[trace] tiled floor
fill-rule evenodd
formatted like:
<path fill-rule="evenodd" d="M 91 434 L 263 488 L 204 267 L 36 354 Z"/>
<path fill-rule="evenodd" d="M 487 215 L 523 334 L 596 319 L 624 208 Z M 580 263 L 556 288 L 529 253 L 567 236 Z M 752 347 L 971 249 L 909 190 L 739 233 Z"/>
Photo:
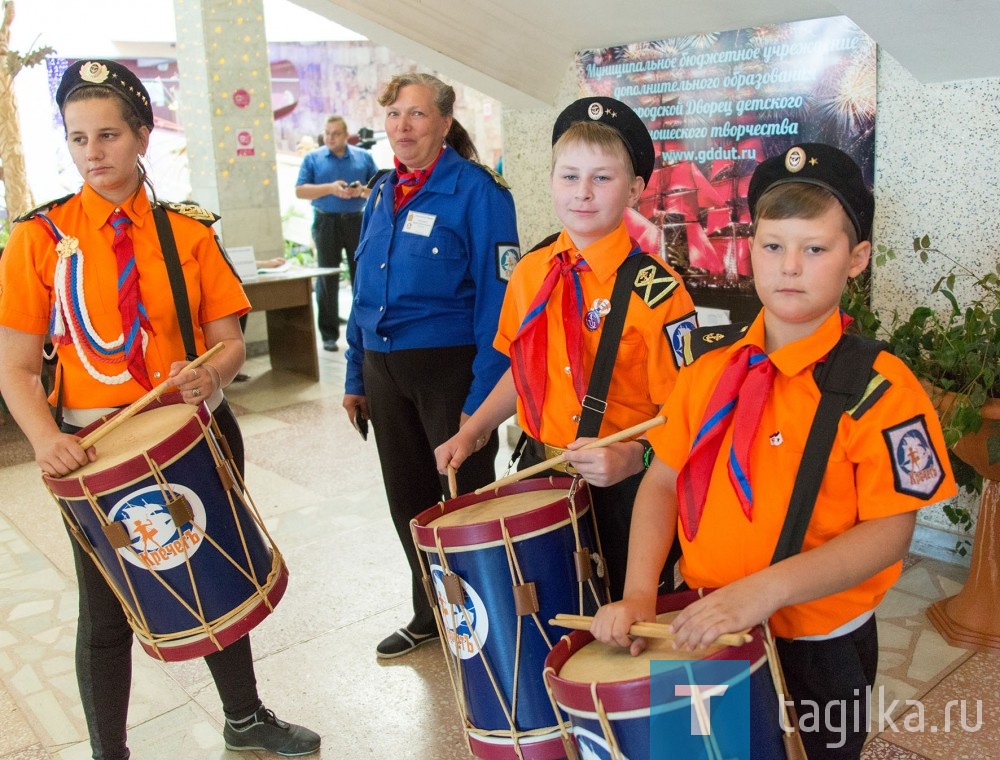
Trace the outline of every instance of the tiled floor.
<path fill-rule="evenodd" d="M 252 380 L 232 386 L 228 395 L 238 413 L 246 439 L 249 489 L 292 573 L 288 590 L 278 609 L 252 633 L 261 695 L 280 715 L 312 727 L 323 735 L 323 758 L 409 758 L 435 760 L 470 757 L 440 647 L 429 645 L 400 660 L 381 662 L 374 657 L 374 644 L 409 617 L 409 588 L 403 556 L 388 518 L 373 440 L 363 444 L 339 407 L 344 375 L 343 353 L 322 353 L 320 383 L 270 371 L 266 356 L 249 360 L 246 369 Z M 42 486 L 29 449 L 9 419 L 0 434 L 0 760 L 84 760 L 90 754 L 72 666 L 76 597 L 68 543 L 55 505 Z M 928 603 L 955 592 L 964 580 L 964 569 L 915 556 L 879 611 L 882 695 L 887 717 L 866 751 L 866 758 L 1000 758 L 1000 658 L 947 646 L 923 615 Z M 129 741 L 137 760 L 200 760 L 257 756 L 226 752 L 221 736 L 221 708 L 203 661 L 160 664 L 136 647 Z M 980 729 L 962 730 L 958 706 L 951 709 L 951 732 L 942 730 L 948 700 L 966 700 L 965 727 L 977 725 L 976 700 L 982 700 Z M 904 701 L 921 700 L 925 730 L 918 732 L 917 704 Z"/>

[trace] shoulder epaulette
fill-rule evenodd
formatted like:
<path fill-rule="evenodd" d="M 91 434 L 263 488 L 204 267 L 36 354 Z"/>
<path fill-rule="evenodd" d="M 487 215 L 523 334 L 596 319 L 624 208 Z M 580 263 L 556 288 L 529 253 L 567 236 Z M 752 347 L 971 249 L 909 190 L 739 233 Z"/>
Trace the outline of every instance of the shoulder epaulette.
<path fill-rule="evenodd" d="M 379 169 L 373 177 L 369 181 L 366 188 L 370 190 L 374 188 L 381 178 L 392 171 L 394 171 L 390 169 Z"/>
<path fill-rule="evenodd" d="M 472 161 L 469 163 L 471 163 L 487 172 L 493 179 L 497 185 L 505 189 L 510 190 L 510 186 L 503 176 L 487 165 Z"/>
<path fill-rule="evenodd" d="M 159 201 L 159 205 L 166 209 L 185 216 L 200 222 L 209 228 L 221 217 L 206 209 L 195 204 L 185 203 L 176 203 L 163 201 Z"/>
<path fill-rule="evenodd" d="M 559 237 L 560 233 L 556 232 L 548 236 L 535 245 L 527 252 L 529 253 L 552 245 Z"/>
<path fill-rule="evenodd" d="M 891 386 L 890 381 L 875 370 L 873 366 L 879 352 L 890 350 L 888 344 L 883 341 L 852 334 L 844 334 L 835 348 L 830 353 L 826 361 L 817 364 L 814 370 L 814 377 L 821 390 L 825 387 L 832 387 L 849 396 L 846 413 L 856 421 L 873 406 Z"/>
<path fill-rule="evenodd" d="M 644 254 L 644 259 L 636 275 L 633 285 L 633 290 L 649 308 L 655 308 L 672 295 L 679 285 L 679 281 L 656 256 Z"/>
<path fill-rule="evenodd" d="M 700 327 L 690 331 L 683 336 L 683 352 L 685 365 L 689 365 L 702 356 L 712 350 L 732 344 L 741 339 L 749 328 L 749 323 L 734 323 L 730 324 Z"/>
<path fill-rule="evenodd" d="M 13 223 L 18 223 L 24 221 L 30 220 L 40 213 L 47 211 L 66 202 L 76 194 L 72 193 L 58 199 L 49 201 L 19 216 L 13 220 Z"/>

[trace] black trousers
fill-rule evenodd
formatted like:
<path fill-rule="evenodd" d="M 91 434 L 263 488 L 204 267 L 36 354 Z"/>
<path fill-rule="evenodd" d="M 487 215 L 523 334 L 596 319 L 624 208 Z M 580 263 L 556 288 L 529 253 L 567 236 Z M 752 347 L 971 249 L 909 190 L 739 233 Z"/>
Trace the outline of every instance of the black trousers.
<path fill-rule="evenodd" d="M 644 473 L 640 472 L 610 486 L 604 487 L 590 486 L 594 514 L 612 602 L 622 598 L 627 568 L 629 532 L 636 494 Z M 673 591 L 674 566 L 680 557 L 680 545 L 675 539 L 660 577 L 660 594 Z M 518 462 L 517 469 L 521 470 L 545 460 L 543 444 L 529 437 Z M 566 475 L 554 470 L 548 470 L 538 475 L 542 477 Z"/>
<path fill-rule="evenodd" d="M 317 264 L 321 267 L 340 267 L 346 253 L 352 284 L 355 280 L 355 253 L 360 237 L 362 213 L 328 214 L 316 211 L 311 233 L 317 250 Z M 316 277 L 316 294 L 318 314 L 317 324 L 323 341 L 336 341 L 340 334 L 339 311 L 339 296 L 340 274 Z"/>
<path fill-rule="evenodd" d="M 133 634 L 120 603 L 91 558 L 85 554 L 78 542 L 70 536 L 79 587 L 79 614 L 76 644 L 76 672 L 94 760 L 127 760 L 130 756 L 126 741 L 126 729 L 132 670 L 131 655 Z M 212 674 L 227 717 L 235 719 L 245 718 L 260 707 L 249 636 L 244 636 L 229 646 L 204 658 Z M 242 475 L 244 468 L 244 449 L 239 425 L 225 400 L 215 411 L 214 416 L 232 449 L 234 463 Z M 64 432 L 76 432 L 79 428 L 63 425 Z"/>
<path fill-rule="evenodd" d="M 375 436 L 390 514 L 411 570 L 413 618 L 408 627 L 418 634 L 434 631 L 436 627 L 431 606 L 423 587 L 419 556 L 411 536 L 410 521 L 421 512 L 439 502 L 448 492 L 447 478 L 437 472 L 433 451 L 458 431 L 462 408 L 473 379 L 472 364 L 476 354 L 476 346 L 407 350 L 385 353 L 366 351 L 363 364 L 365 392 Z M 486 445 L 466 460 L 456 473 L 458 492 L 464 495 L 495 480 L 495 460 L 499 447 L 498 434 L 493 431 Z"/>
<path fill-rule="evenodd" d="M 869 713 L 868 692 L 874 685 L 878 663 L 878 640 L 876 622 L 874 616 L 856 630 L 832 639 L 812 641 L 777 639 L 777 648 L 790 694 L 794 699 L 802 738 L 808 757 L 826 760 L 858 760 L 867 736 L 867 725 Z"/>

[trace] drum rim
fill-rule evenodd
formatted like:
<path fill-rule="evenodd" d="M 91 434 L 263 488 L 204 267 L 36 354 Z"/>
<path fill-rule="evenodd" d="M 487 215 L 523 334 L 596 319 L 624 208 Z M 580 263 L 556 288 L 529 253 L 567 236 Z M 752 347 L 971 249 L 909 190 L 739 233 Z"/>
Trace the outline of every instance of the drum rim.
<path fill-rule="evenodd" d="M 511 516 L 503 521 L 509 536 L 513 539 L 539 534 L 565 521 L 568 511 L 565 506 L 574 479 L 570 477 L 551 477 L 525 480 L 501 487 L 489 495 L 465 494 L 454 499 L 443 501 L 419 513 L 411 522 L 411 529 L 420 550 L 435 550 L 438 544 L 445 548 L 472 548 L 504 541 L 504 534 L 498 519 L 464 525 L 431 526 L 430 523 L 444 515 L 494 498 L 545 490 L 567 493 L 551 502 Z M 585 481 L 578 480 L 575 496 L 578 500 L 578 516 L 586 515 L 592 504 L 589 488 Z"/>
<path fill-rule="evenodd" d="M 82 475 L 71 474 L 61 477 L 43 476 L 43 480 L 54 495 L 67 499 L 82 499 L 87 497 L 87 492 L 99 496 L 107 492 L 118 490 L 149 476 L 149 466 L 142 453 L 148 453 L 153 460 L 164 466 L 188 450 L 203 436 L 203 427 L 209 424 L 211 415 L 206 406 L 202 404 L 192 408 L 192 414 L 182 425 L 148 447 L 114 466 Z M 158 400 L 136 414 L 135 419 L 150 411 L 184 403 L 179 394 L 170 393 L 163 396 Z M 81 438 L 116 415 L 110 415 L 82 429 L 78 434 Z"/>
<path fill-rule="evenodd" d="M 544 675 L 554 698 L 562 709 L 580 714 L 593 713 L 594 706 L 590 682 L 577 681 L 563 678 L 560 674 L 567 661 L 585 646 L 595 640 L 590 631 L 572 631 L 561 638 L 545 658 Z M 650 680 L 647 676 L 616 681 L 596 682 L 599 695 L 608 715 L 650 709 Z M 729 647 L 702 659 L 711 660 L 749 660 L 752 674 L 765 656 L 761 631 L 759 627 L 752 631 L 753 641 L 737 647 Z M 657 598 L 656 610 L 658 614 L 682 609 L 700 596 L 696 589 L 662 595 Z"/>

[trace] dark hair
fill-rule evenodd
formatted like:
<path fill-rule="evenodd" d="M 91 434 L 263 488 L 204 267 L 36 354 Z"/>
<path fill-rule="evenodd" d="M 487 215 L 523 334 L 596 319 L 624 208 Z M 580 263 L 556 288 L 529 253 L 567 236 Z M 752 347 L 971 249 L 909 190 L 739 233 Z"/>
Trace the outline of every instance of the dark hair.
<path fill-rule="evenodd" d="M 387 84 L 378 99 L 378 104 L 384 107 L 392 104 L 398 97 L 400 89 L 407 86 L 416 85 L 425 87 L 433 93 L 435 106 L 441 116 L 452 118 L 452 124 L 444 140 L 460 155 L 469 160 L 479 162 L 479 155 L 467 131 L 454 117 L 454 105 L 456 98 L 455 89 L 431 74 L 417 72 L 407 72 L 394 76 Z"/>
<path fill-rule="evenodd" d="M 125 97 L 109 88 L 101 86 L 84 86 L 73 90 L 65 99 L 61 112 L 64 118 L 64 134 L 68 139 L 68 133 L 65 127 L 65 110 L 69 103 L 96 100 L 117 100 L 122 118 L 134 136 L 140 137 L 142 128 L 147 127 L 142 119 Z M 155 204 L 156 198 L 155 188 L 141 160 L 136 159 L 140 182 L 134 195 L 138 195 L 143 184 L 147 186 Z"/>
<path fill-rule="evenodd" d="M 783 184 L 776 184 L 762 194 L 757 202 L 754 223 L 755 232 L 758 221 L 762 219 L 788 219 L 792 218 L 813 219 L 823 216 L 833 205 L 843 212 L 842 226 L 849 239 L 850 248 L 853 249 L 859 242 L 858 235 L 853 223 L 836 196 L 828 190 L 820 186 L 803 182 L 788 182 Z"/>

